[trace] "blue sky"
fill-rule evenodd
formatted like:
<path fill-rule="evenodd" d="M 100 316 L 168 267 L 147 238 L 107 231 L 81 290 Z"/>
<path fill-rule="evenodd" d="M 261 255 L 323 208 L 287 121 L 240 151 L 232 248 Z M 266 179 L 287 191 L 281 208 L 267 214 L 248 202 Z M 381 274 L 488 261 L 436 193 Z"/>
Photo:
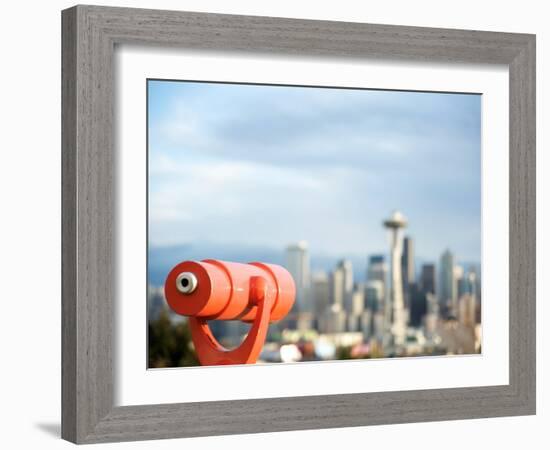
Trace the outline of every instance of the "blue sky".
<path fill-rule="evenodd" d="M 477 95 L 222 84 L 167 81 L 149 81 L 149 243 L 151 247 L 207 243 L 222 246 L 259 246 L 282 250 L 290 243 L 304 239 L 308 241 L 312 253 L 342 257 L 387 251 L 388 239 L 381 223 L 394 209 L 399 209 L 410 220 L 406 233 L 415 237 L 416 254 L 423 258 L 437 260 L 445 248 L 451 248 L 460 260 L 480 261 L 481 229 L 480 153 L 481 97 Z"/>

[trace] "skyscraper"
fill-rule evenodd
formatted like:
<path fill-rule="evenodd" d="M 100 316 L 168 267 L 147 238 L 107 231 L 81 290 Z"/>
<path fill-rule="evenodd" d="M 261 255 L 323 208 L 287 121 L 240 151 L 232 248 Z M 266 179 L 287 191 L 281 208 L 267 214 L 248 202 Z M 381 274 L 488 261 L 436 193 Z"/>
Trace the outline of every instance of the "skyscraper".
<path fill-rule="evenodd" d="M 342 270 L 337 268 L 330 274 L 330 304 L 333 305 L 338 304 L 342 310 L 343 309 L 344 303 L 344 274 Z"/>
<path fill-rule="evenodd" d="M 384 312 L 384 300 L 383 296 L 384 288 L 382 281 L 378 280 L 371 280 L 366 283 L 365 288 L 365 307 L 370 310 L 374 312 Z"/>
<path fill-rule="evenodd" d="M 312 310 L 316 317 L 320 317 L 324 313 L 325 313 L 330 303 L 330 287 L 329 278 L 326 272 L 322 271 L 312 273 L 311 285 L 312 283 L 311 290 Z"/>
<path fill-rule="evenodd" d="M 353 289 L 353 270 L 351 262 L 347 260 L 340 260 L 338 263 L 332 274 L 331 281 L 331 303 L 340 305 L 342 309 L 347 311 L 351 310 L 351 300 Z"/>
<path fill-rule="evenodd" d="M 337 266 L 343 271 L 344 277 L 344 281 L 343 285 L 344 291 L 343 297 L 344 301 L 344 308 L 346 312 L 350 312 L 352 308 L 352 300 L 354 285 L 353 273 L 353 269 L 351 261 L 347 260 L 341 260 Z"/>
<path fill-rule="evenodd" d="M 301 241 L 297 243 L 289 246 L 286 248 L 286 267 L 292 276 L 296 286 L 296 297 L 295 308 L 301 312 L 306 312 L 311 310 L 311 307 L 309 299 L 310 279 L 310 260 L 306 241 Z"/>
<path fill-rule="evenodd" d="M 424 264 L 422 266 L 420 280 L 420 289 L 425 293 L 430 293 L 435 294 L 436 290 L 436 273 L 434 264 Z"/>
<path fill-rule="evenodd" d="M 347 312 L 348 328 L 347 326 L 348 331 L 361 331 L 361 320 L 363 313 L 365 309 L 365 287 L 364 283 L 359 283 L 355 285 L 355 286 L 351 295 L 351 303 L 350 308 Z"/>
<path fill-rule="evenodd" d="M 427 293 L 420 289 L 417 283 L 410 283 L 409 286 L 410 303 L 409 312 L 409 322 L 411 326 L 418 327 L 422 324 L 422 320 L 423 320 L 427 313 Z"/>
<path fill-rule="evenodd" d="M 407 308 L 409 305 L 409 286 L 411 283 L 415 283 L 415 275 L 414 252 L 414 240 L 408 236 L 403 239 L 403 250 L 401 260 L 402 273 L 403 281 L 403 288 L 405 295 L 405 301 Z"/>
<path fill-rule="evenodd" d="M 384 226 L 390 231 L 391 235 L 390 253 L 391 257 L 390 274 L 390 293 L 389 297 L 391 305 L 390 331 L 392 340 L 391 344 L 396 347 L 404 346 L 406 334 L 406 314 L 404 306 L 403 289 L 401 269 L 402 243 L 401 230 L 408 224 L 405 218 L 399 211 L 394 211 L 390 217 L 383 222 Z"/>
<path fill-rule="evenodd" d="M 381 284 L 381 292 L 380 297 L 382 302 L 384 302 L 387 291 L 386 288 L 388 269 L 385 259 L 383 255 L 372 255 L 369 259 L 367 273 L 367 281 L 379 281 Z"/>
<path fill-rule="evenodd" d="M 456 314 L 457 288 L 455 280 L 455 269 L 454 256 L 449 250 L 445 250 L 441 257 L 440 262 L 438 297 L 440 306 L 440 310 L 444 317 L 449 315 Z"/>

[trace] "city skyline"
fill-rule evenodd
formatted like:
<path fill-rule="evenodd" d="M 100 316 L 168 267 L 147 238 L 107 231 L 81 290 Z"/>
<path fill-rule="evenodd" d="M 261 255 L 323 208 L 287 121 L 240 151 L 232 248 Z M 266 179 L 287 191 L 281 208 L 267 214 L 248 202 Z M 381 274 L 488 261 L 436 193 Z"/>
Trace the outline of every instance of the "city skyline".
<path fill-rule="evenodd" d="M 397 210 L 381 221 L 380 225 L 392 231 L 392 237 L 387 252 L 365 255 L 368 262 L 367 270 L 356 278 L 350 260 L 342 258 L 327 271 L 312 271 L 308 243 L 304 241 L 289 243 L 285 249 L 286 256 L 284 265 L 294 279 L 296 288 L 296 300 L 287 317 L 271 325 L 272 332 L 260 356 L 260 362 L 283 362 L 357 358 L 414 356 L 448 354 L 479 353 L 481 344 L 481 275 L 475 267 L 463 267 L 456 262 L 455 255 L 448 249 L 443 250 L 438 260 L 424 264 L 415 270 L 414 266 L 415 236 L 403 236 L 402 231 L 408 224 L 407 217 Z M 210 322 L 216 337 L 229 346 L 237 346 L 247 332 L 247 326 L 239 322 Z M 162 287 L 149 286 L 149 326 L 158 326 L 162 312 L 166 307 Z M 185 323 L 185 318 L 172 314 L 172 323 L 177 327 Z"/>
<path fill-rule="evenodd" d="M 307 240 L 294 240 L 279 248 L 257 247 L 237 244 L 228 246 L 222 246 L 214 243 L 210 244 L 196 243 L 189 245 L 157 247 L 149 247 L 148 273 L 150 281 L 155 285 L 159 285 L 163 283 L 166 271 L 174 264 L 181 261 L 182 257 L 193 260 L 205 259 L 204 254 L 213 259 L 231 260 L 244 263 L 252 261 L 266 260 L 281 265 L 285 265 L 286 257 L 286 247 L 301 242 L 307 242 L 309 250 L 310 268 L 312 273 L 323 271 L 328 271 L 342 259 L 352 261 L 354 277 L 359 279 L 368 269 L 369 256 L 387 255 L 387 250 L 381 246 L 380 250 L 341 254 L 322 254 L 312 247 Z M 423 265 L 437 264 L 442 253 L 446 250 L 455 251 L 448 246 L 443 248 L 435 258 L 425 258 L 421 255 L 414 255 L 415 276 L 420 277 Z M 465 268 L 474 267 L 479 271 L 481 266 L 481 260 L 465 260 L 460 253 L 455 253 L 457 264 Z M 406 239 L 411 235 L 405 235 Z"/>
<path fill-rule="evenodd" d="M 358 255 L 357 247 L 374 254 L 386 247 L 386 234 L 378 225 L 378 218 L 389 210 L 405 205 L 412 223 L 410 231 L 421 245 L 424 260 L 436 259 L 442 247 L 460 248 L 464 261 L 480 262 L 480 98 L 475 95 L 404 92 L 149 81 L 149 242 L 152 249 L 190 245 L 265 247 L 278 250 L 290 242 L 306 239 L 318 255 Z"/>
<path fill-rule="evenodd" d="M 414 267 L 414 255 L 415 243 L 413 236 L 403 236 L 403 231 L 408 225 L 407 217 L 399 211 L 395 211 L 381 222 L 391 233 L 389 251 L 379 255 L 368 255 L 368 268 L 362 277 L 354 278 L 351 262 L 345 259 L 340 260 L 329 272 L 311 272 L 307 243 L 302 241 L 287 247 L 287 268 L 295 279 L 301 279 L 297 284 L 297 296 L 295 305 L 289 317 L 282 326 L 305 333 L 309 330 L 315 330 L 323 336 L 331 336 L 334 342 L 353 342 L 352 353 L 356 354 L 388 356 L 422 355 L 434 352 L 461 353 L 478 353 L 480 348 L 481 312 L 481 275 L 475 267 L 463 267 L 455 262 L 455 256 L 448 248 L 443 251 L 438 262 L 423 264 L 418 272 Z M 311 274 L 307 284 L 303 279 L 305 274 Z"/>
<path fill-rule="evenodd" d="M 454 253 L 446 247 L 442 252 L 438 260 L 424 263 L 415 271 L 414 259 L 415 239 L 410 235 L 404 235 L 403 231 L 408 225 L 407 219 L 400 211 L 395 211 L 388 217 L 382 221 L 383 226 L 391 230 L 392 234 L 389 250 L 380 254 L 367 254 L 367 270 L 360 276 L 355 275 L 351 261 L 343 257 L 327 271 L 311 269 L 308 242 L 302 241 L 288 245 L 286 249 L 287 258 L 285 266 L 296 280 L 297 292 L 295 313 L 314 313 L 318 315 L 329 307 L 338 306 L 332 311 L 337 313 L 341 311 L 360 315 L 364 309 L 378 310 L 386 316 L 386 333 L 397 335 L 397 339 L 402 343 L 410 317 L 405 314 L 412 314 L 419 294 L 432 295 L 433 306 L 437 305 L 437 316 L 446 317 L 459 316 L 459 303 L 464 294 L 471 294 L 478 305 L 481 300 L 481 293 L 478 289 L 482 274 L 477 266 L 459 264 Z M 427 303 L 420 311 L 414 311 L 417 316 L 411 321 L 416 322 L 429 311 Z M 328 291 L 317 295 L 318 283 L 322 285 L 328 284 Z M 361 300 L 355 299 L 358 292 L 363 296 Z M 342 323 L 342 327 L 349 331 L 350 327 Z M 361 307 L 357 308 L 359 302 Z"/>

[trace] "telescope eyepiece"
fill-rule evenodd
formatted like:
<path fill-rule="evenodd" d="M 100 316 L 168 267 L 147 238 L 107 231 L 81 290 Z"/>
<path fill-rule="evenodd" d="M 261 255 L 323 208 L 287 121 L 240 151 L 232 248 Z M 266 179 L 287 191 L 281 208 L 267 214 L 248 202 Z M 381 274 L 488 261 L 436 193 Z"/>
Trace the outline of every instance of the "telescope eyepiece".
<path fill-rule="evenodd" d="M 196 276 L 191 272 L 182 272 L 177 276 L 176 281 L 176 286 L 177 290 L 183 294 L 187 295 L 193 293 L 196 289 L 198 285 L 198 281 Z"/>

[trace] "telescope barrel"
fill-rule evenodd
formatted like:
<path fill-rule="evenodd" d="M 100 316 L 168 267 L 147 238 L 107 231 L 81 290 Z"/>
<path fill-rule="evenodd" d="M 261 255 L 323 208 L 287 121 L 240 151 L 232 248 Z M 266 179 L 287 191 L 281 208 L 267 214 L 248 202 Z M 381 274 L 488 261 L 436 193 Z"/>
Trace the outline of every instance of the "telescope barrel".
<path fill-rule="evenodd" d="M 209 320 L 240 320 L 246 322 L 253 322 L 256 316 L 258 295 L 264 296 L 272 302 L 270 321 L 276 321 L 284 318 L 293 306 L 295 294 L 295 286 L 292 277 L 288 271 L 280 266 L 256 262 L 245 264 L 215 260 L 186 261 L 176 265 L 168 275 L 165 285 L 165 295 L 170 308 L 181 315 Z M 262 280 L 261 285 L 261 293 L 258 289 L 258 279 Z"/>

